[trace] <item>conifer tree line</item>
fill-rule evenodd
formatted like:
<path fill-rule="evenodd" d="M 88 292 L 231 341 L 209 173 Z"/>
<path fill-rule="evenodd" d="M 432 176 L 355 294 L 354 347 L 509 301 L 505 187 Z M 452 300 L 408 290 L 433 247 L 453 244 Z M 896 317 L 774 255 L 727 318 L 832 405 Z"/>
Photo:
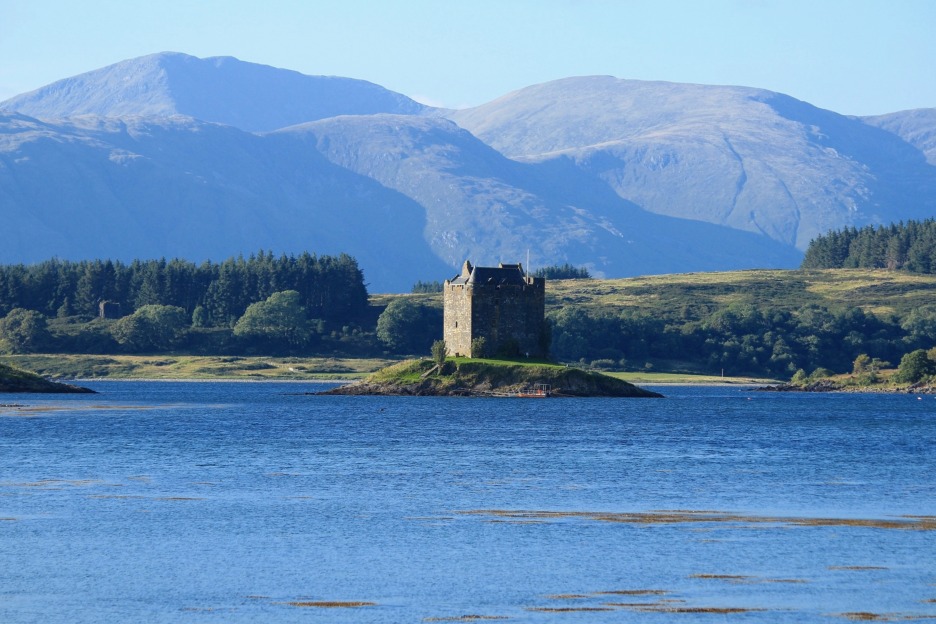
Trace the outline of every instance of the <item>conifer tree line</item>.
<path fill-rule="evenodd" d="M 535 277 L 558 280 L 563 279 L 590 279 L 591 277 L 587 267 L 576 267 L 568 263 L 561 265 L 554 265 L 545 267 L 538 269 L 531 274 Z"/>
<path fill-rule="evenodd" d="M 367 310 L 368 296 L 363 275 L 355 259 L 345 254 L 334 256 L 308 254 L 275 256 L 272 252 L 260 252 L 256 255 L 232 257 L 219 263 L 208 261 L 198 264 L 183 259 L 135 260 L 127 264 L 120 261 L 104 260 L 72 261 L 53 259 L 29 266 L 20 264 L 0 266 L 0 318 L 14 309 L 34 310 L 48 317 L 97 316 L 100 302 L 105 301 L 119 304 L 121 315 L 128 315 L 145 306 L 153 305 L 174 306 L 182 309 L 199 324 L 207 326 L 232 326 L 251 304 L 262 301 L 277 292 L 296 291 L 310 318 L 343 323 L 358 318 Z"/>
<path fill-rule="evenodd" d="M 915 273 L 936 274 L 936 219 L 927 219 L 923 221 L 912 221 L 884 226 L 868 226 L 861 228 L 848 228 L 829 232 L 814 239 L 807 249 L 801 268 L 808 269 L 843 268 L 855 268 L 903 270 Z"/>

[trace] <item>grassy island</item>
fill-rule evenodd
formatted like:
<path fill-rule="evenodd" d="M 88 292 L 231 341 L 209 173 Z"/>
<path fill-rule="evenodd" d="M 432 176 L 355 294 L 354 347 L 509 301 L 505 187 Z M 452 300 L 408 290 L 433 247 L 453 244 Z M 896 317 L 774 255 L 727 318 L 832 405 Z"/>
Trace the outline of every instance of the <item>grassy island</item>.
<path fill-rule="evenodd" d="M 600 373 L 573 368 L 544 361 L 449 358 L 441 365 L 431 360 L 406 360 L 379 370 L 362 381 L 330 390 L 325 394 L 425 396 L 520 396 L 531 393 L 538 385 L 549 385 L 550 396 L 569 397 L 661 397 L 656 393 L 640 388 L 622 380 Z"/>
<path fill-rule="evenodd" d="M 93 393 L 93 390 L 68 384 L 50 381 L 34 373 L 9 366 L 0 363 L 0 393 Z"/>

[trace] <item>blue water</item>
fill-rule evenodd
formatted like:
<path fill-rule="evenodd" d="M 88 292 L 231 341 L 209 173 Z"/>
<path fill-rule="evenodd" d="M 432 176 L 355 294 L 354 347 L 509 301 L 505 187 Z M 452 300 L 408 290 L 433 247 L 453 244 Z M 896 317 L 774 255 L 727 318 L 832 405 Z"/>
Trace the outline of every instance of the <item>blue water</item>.
<path fill-rule="evenodd" d="M 27 407 L 0 407 L 0 623 L 166 622 L 396 622 L 453 621 L 468 615 L 507 618 L 511 622 L 837 622 L 847 613 L 868 612 L 897 617 L 936 616 L 936 531 L 850 526 L 801 526 L 783 518 L 885 519 L 936 515 L 936 402 L 933 396 L 772 394 L 729 388 L 663 388 L 666 399 L 495 399 L 308 396 L 315 384 L 97 382 L 100 394 L 59 397 L 1 395 L 0 402 Z M 584 515 L 520 518 L 496 511 L 563 512 L 719 511 L 752 517 L 729 522 L 609 523 Z M 606 603 L 651 603 L 657 607 L 753 609 L 744 613 L 646 612 Z M 375 603 L 357 607 L 300 606 L 315 601 Z"/>

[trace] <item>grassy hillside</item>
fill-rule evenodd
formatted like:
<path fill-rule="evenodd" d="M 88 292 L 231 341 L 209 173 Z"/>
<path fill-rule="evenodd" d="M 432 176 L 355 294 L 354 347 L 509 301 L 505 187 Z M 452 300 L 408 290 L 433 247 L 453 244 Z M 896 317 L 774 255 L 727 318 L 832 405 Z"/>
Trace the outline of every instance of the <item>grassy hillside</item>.
<path fill-rule="evenodd" d="M 751 303 L 761 307 L 790 311 L 812 304 L 830 308 L 854 306 L 875 314 L 895 314 L 901 317 L 920 305 L 933 305 L 936 300 L 936 275 L 924 275 L 884 270 L 852 269 L 831 269 L 825 270 L 757 270 L 659 275 L 612 279 L 547 280 L 546 312 L 569 305 L 605 312 L 629 310 L 671 316 L 676 312 L 696 318 L 733 304 Z M 421 304 L 442 308 L 441 293 L 423 294 L 399 295 L 375 294 L 370 297 L 371 306 L 384 307 L 396 297 L 406 297 Z"/>
<path fill-rule="evenodd" d="M 608 280 L 567 280 L 547 282 L 547 309 L 573 305 L 595 310 L 609 311 L 632 310 L 669 317 L 677 312 L 685 318 L 697 318 L 733 304 L 753 304 L 759 307 L 790 311 L 812 304 L 833 308 L 853 306 L 875 314 L 895 314 L 901 317 L 920 305 L 932 305 L 936 299 L 936 275 L 919 275 L 885 270 L 835 269 L 798 271 L 764 270 L 664 275 Z"/>

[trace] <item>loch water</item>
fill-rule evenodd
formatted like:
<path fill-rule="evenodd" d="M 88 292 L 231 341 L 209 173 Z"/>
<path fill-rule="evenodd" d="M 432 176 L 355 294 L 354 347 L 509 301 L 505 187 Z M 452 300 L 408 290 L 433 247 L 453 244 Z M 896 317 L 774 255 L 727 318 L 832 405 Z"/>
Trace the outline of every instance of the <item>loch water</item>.
<path fill-rule="evenodd" d="M 293 383 L 89 382 L 100 394 L 63 397 L 2 395 L 0 411 L 0 623 L 331 622 L 393 623 L 502 620 L 508 622 L 843 622 L 873 615 L 895 619 L 936 617 L 936 400 L 933 396 L 765 393 L 737 387 L 659 387 L 664 399 L 546 399 L 352 397 L 314 396 L 323 385 Z"/>

